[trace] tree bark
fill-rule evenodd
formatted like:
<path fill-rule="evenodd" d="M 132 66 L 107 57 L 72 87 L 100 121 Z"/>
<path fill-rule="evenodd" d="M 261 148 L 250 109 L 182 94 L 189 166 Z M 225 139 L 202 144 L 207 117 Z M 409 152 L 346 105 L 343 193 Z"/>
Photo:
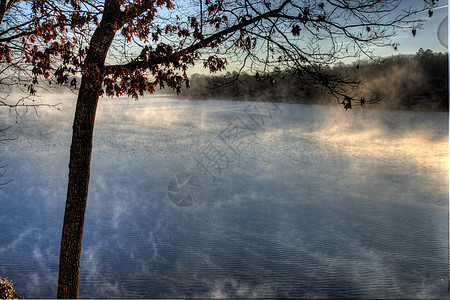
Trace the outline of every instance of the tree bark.
<path fill-rule="evenodd" d="M 83 78 L 78 98 L 73 127 L 73 132 L 72 143 L 70 152 L 69 175 L 69 179 L 60 252 L 60 259 L 58 289 L 58 298 L 78 298 L 79 290 L 79 275 L 80 269 L 81 247 L 84 221 L 88 192 L 90 172 L 90 163 L 92 148 L 92 140 L 96 110 L 98 99 L 97 93 L 90 91 L 86 91 L 86 79 Z"/>
<path fill-rule="evenodd" d="M 78 96 L 73 126 L 73 133 L 70 154 L 68 188 L 61 242 L 58 287 L 57 298 L 79 298 L 79 282 L 82 239 L 89 184 L 93 134 L 96 110 L 103 79 L 101 74 L 109 48 L 114 38 L 116 30 L 115 20 L 120 12 L 118 0 L 106 0 L 104 13 L 101 23 L 92 36 L 89 49 L 85 59 L 87 70 L 83 76 Z"/>

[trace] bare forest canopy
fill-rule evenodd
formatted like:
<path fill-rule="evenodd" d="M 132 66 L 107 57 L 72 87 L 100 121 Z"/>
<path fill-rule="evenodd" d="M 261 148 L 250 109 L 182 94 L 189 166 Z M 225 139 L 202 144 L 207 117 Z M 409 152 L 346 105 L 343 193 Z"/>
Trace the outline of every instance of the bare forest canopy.
<path fill-rule="evenodd" d="M 331 76 L 338 74 L 353 76 L 355 81 L 361 81 L 362 85 L 348 93 L 354 99 L 359 99 L 365 94 L 381 100 L 374 105 L 368 107 L 373 108 L 434 111 L 448 111 L 448 53 L 435 53 L 430 50 L 420 49 L 415 55 L 400 55 L 356 62 L 349 64 L 339 63 L 332 67 L 327 67 L 323 70 Z M 247 100 L 256 101 L 263 95 L 279 102 L 311 104 L 336 105 L 342 100 L 331 95 L 320 85 L 312 83 L 307 73 L 300 72 L 295 69 L 276 70 L 272 72 L 263 74 L 253 74 L 233 72 L 229 72 L 223 75 L 205 75 L 195 74 L 191 76 L 191 87 L 183 92 L 183 96 L 193 99 L 212 99 Z"/>

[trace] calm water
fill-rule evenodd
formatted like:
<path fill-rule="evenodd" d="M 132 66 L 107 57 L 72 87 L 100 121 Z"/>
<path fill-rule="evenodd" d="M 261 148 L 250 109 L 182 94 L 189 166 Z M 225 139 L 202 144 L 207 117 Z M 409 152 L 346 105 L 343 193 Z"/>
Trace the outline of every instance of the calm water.
<path fill-rule="evenodd" d="M 340 107 L 218 101 L 192 102 L 166 97 L 155 97 L 139 100 L 102 100 L 96 125 L 90 192 L 87 210 L 81 267 L 80 297 L 134 297 L 157 298 L 180 297 L 341 297 L 372 298 L 445 298 L 448 290 L 448 114 L 381 111 L 356 109 L 346 112 Z M 17 292 L 26 297 L 44 298 L 56 296 L 60 236 L 64 209 L 74 97 L 53 96 L 49 101 L 63 100 L 62 111 L 41 109 L 41 118 L 30 113 L 17 121 L 3 110 L 0 126 L 11 125 L 7 135 L 18 138 L 1 146 L 1 157 L 8 166 L 4 180 L 13 180 L 0 191 L 0 276 L 14 281 Z"/>

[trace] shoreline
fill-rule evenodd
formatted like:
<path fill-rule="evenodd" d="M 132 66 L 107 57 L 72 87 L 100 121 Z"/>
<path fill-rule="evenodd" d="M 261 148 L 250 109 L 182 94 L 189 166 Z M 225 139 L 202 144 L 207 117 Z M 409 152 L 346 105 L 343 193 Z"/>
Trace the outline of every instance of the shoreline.
<path fill-rule="evenodd" d="M 226 99 L 222 97 L 216 97 L 194 96 L 178 95 L 174 94 L 173 96 L 181 100 L 200 101 L 209 101 L 252 102 L 264 102 L 268 100 L 275 103 L 297 104 L 308 105 L 333 106 L 338 106 L 344 109 L 343 104 L 337 104 L 337 100 L 330 99 L 330 102 L 325 100 L 316 102 L 314 101 L 300 101 L 292 99 L 286 98 L 281 98 L 281 100 L 274 101 L 273 98 L 271 99 L 270 95 L 263 98 L 261 97 L 246 97 L 242 99 L 236 98 L 230 98 Z M 389 104 L 384 104 L 382 99 L 381 103 L 370 104 L 366 104 L 366 106 L 361 108 L 359 104 L 354 104 L 353 106 L 359 109 L 395 111 L 427 112 L 438 112 L 449 113 L 449 110 L 448 110 L 434 106 L 430 106 L 430 108 L 425 109 L 421 106 L 415 106 L 410 108 L 403 106 L 393 106 L 389 107 Z M 167 96 L 171 96 L 169 93 Z"/>

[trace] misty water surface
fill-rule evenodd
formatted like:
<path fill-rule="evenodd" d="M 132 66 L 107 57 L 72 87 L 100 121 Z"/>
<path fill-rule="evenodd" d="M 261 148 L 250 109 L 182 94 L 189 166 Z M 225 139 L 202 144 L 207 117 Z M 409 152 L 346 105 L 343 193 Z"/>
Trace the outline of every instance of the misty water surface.
<path fill-rule="evenodd" d="M 100 103 L 95 131 L 90 190 L 87 210 L 81 267 L 80 297 L 136 297 L 157 298 L 180 297 L 346 297 L 381 298 L 442 298 L 447 296 L 448 276 L 448 114 L 374 110 L 355 108 L 347 113 L 342 107 L 220 101 L 190 101 L 167 97 L 148 97 L 136 102 L 128 99 L 103 99 Z M 1 126 L 10 126 L 8 136 L 18 138 L 2 146 L 1 157 L 8 166 L 4 180 L 13 180 L 0 191 L 0 275 L 14 281 L 17 292 L 24 297 L 56 297 L 60 237 L 65 202 L 72 120 L 75 97 L 53 95 L 48 101 L 63 101 L 61 111 L 41 109 L 41 118 L 29 113 L 17 121 L 2 110 Z M 183 207 L 174 204 L 169 197 L 171 179 L 195 175 L 199 183 L 194 205 Z M 190 192 L 186 187 L 179 193 Z"/>

